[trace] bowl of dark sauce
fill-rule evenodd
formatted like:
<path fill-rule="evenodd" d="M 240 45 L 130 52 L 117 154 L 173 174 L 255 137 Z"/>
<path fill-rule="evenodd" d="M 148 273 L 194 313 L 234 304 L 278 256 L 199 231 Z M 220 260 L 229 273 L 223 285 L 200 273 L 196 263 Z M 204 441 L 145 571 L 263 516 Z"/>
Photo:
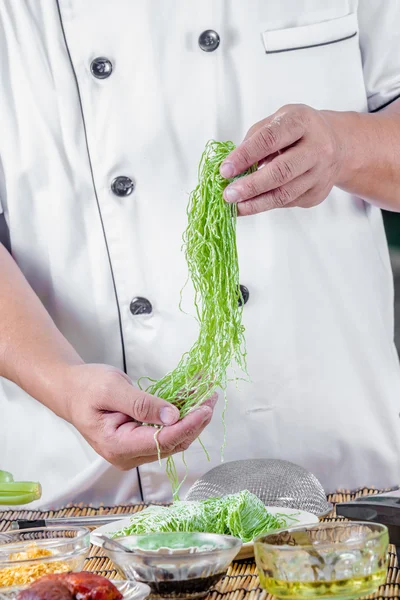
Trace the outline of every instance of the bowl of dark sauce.
<path fill-rule="evenodd" d="M 159 598 L 172 598 L 182 600 L 190 597 L 196 599 L 203 598 L 226 574 L 229 566 L 238 553 L 242 544 L 241 540 L 231 536 L 206 533 L 196 533 L 176 532 L 174 533 L 157 533 L 119 537 L 115 539 L 127 550 L 116 548 L 112 543 L 104 542 L 103 549 L 124 577 L 142 582 L 150 587 L 152 597 Z"/>

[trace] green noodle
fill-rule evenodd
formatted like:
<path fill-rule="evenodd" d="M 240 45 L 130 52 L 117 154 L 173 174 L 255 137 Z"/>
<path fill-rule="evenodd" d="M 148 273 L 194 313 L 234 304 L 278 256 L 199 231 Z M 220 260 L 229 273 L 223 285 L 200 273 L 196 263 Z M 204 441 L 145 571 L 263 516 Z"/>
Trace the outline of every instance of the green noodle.
<path fill-rule="evenodd" d="M 199 532 L 231 535 L 239 538 L 244 542 L 252 541 L 256 536 L 272 530 L 283 528 L 296 521 L 296 514 L 291 515 L 271 514 L 260 499 L 245 489 L 244 491 L 219 498 L 210 498 L 201 502 L 180 501 L 174 502 L 170 507 L 156 506 L 151 506 L 131 517 L 130 524 L 124 529 L 113 534 L 114 537 L 142 534 L 168 532 Z"/>
<path fill-rule="evenodd" d="M 183 237 L 183 246 L 189 274 L 195 293 L 194 301 L 199 328 L 198 339 L 182 357 L 175 369 L 157 381 L 149 379 L 151 385 L 145 390 L 149 393 L 164 399 L 178 407 L 182 418 L 198 407 L 218 389 L 226 391 L 228 367 L 235 365 L 246 374 L 246 353 L 239 281 L 239 268 L 236 241 L 236 205 L 228 205 L 223 198 L 223 191 L 230 181 L 220 176 L 220 165 L 235 147 L 232 142 L 208 141 L 199 165 L 197 186 L 190 196 L 187 210 L 188 224 Z M 172 483 L 175 499 L 179 485 L 175 466 L 171 457 L 167 461 L 167 473 Z"/>

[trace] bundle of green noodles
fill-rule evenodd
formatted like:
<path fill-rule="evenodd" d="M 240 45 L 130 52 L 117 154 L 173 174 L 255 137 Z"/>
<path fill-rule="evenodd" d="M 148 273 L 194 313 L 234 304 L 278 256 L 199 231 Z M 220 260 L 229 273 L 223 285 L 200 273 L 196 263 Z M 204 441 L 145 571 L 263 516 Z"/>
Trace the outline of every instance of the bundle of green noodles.
<path fill-rule="evenodd" d="M 229 495 L 219 498 L 211 498 L 200 502 L 176 501 L 170 507 L 151 506 L 133 516 L 128 527 L 114 534 L 114 537 L 139 534 L 169 532 L 195 532 L 225 534 L 234 536 L 239 538 L 244 542 L 252 541 L 257 535 L 272 530 L 284 527 L 297 519 L 284 515 L 272 515 L 258 497 L 246 490 L 235 494 Z"/>
<path fill-rule="evenodd" d="M 185 256 L 195 295 L 195 305 L 199 328 L 198 338 L 190 350 L 184 354 L 175 369 L 157 381 L 153 381 L 146 391 L 178 406 L 182 417 L 202 403 L 218 388 L 225 389 L 227 368 L 235 362 L 242 371 L 246 371 L 244 328 L 242 324 L 242 311 L 240 305 L 239 269 L 236 242 L 236 205 L 228 205 L 223 198 L 223 192 L 229 181 L 223 178 L 219 172 L 221 163 L 235 147 L 233 143 L 208 141 L 199 166 L 197 186 L 190 196 L 187 210 L 188 224 L 183 237 Z"/>
<path fill-rule="evenodd" d="M 218 389 L 226 390 L 228 368 L 237 366 L 241 372 L 246 373 L 246 354 L 239 280 L 239 268 L 236 241 L 236 205 L 228 205 L 223 198 L 223 191 L 230 181 L 223 178 L 219 172 L 221 164 L 235 147 L 232 142 L 208 141 L 200 162 L 197 186 L 190 196 L 187 210 L 188 224 L 183 237 L 183 245 L 190 278 L 195 292 L 195 306 L 199 327 L 198 339 L 182 357 L 175 369 L 157 381 L 149 379 L 151 384 L 145 391 L 166 400 L 179 408 L 181 418 L 196 408 Z M 167 472 L 173 487 L 174 499 L 178 498 L 179 483 L 173 459 L 169 458 L 167 462 Z"/>

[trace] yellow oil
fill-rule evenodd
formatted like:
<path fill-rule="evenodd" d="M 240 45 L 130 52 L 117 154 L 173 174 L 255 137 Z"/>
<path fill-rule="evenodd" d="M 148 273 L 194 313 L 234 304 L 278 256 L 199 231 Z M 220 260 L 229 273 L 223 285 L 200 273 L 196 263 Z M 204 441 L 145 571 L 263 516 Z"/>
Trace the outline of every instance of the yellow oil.
<path fill-rule="evenodd" d="M 262 587 L 272 594 L 280 598 L 332 598 L 336 597 L 344 600 L 368 595 L 376 591 L 379 586 L 385 583 L 387 572 L 385 569 L 366 576 L 356 577 L 333 581 L 285 581 L 274 579 L 260 574 L 260 580 Z"/>

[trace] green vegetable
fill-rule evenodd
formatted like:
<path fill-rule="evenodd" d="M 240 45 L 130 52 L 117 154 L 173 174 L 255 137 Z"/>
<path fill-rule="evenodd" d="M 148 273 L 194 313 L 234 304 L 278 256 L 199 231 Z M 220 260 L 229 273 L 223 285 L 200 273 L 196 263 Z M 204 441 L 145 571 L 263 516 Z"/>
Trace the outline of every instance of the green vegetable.
<path fill-rule="evenodd" d="M 13 477 L 11 473 L 5 471 L 1 471 L 0 469 L 0 483 L 8 483 L 13 481 Z"/>
<path fill-rule="evenodd" d="M 0 471 L 0 505 L 21 505 L 30 503 L 40 498 L 42 492 L 40 484 L 36 482 L 15 482 L 12 475 L 5 471 Z"/>
<path fill-rule="evenodd" d="M 239 538 L 244 542 L 252 541 L 258 535 L 272 530 L 285 527 L 296 520 L 295 516 L 279 515 L 272 515 L 258 497 L 246 490 L 239 493 L 219 498 L 212 498 L 199 502 L 177 501 L 169 507 L 151 506 L 133 516 L 129 526 L 114 534 L 113 537 L 152 533 L 171 532 L 198 532 L 224 534 L 231 535 Z"/>
<path fill-rule="evenodd" d="M 150 380 L 151 384 L 146 391 L 179 407 L 181 418 L 196 408 L 218 389 L 225 390 L 227 385 L 227 369 L 235 365 L 246 374 L 246 355 L 242 309 L 240 305 L 239 268 L 236 244 L 236 205 L 228 205 L 223 198 L 223 192 L 229 181 L 221 177 L 219 170 L 221 163 L 235 147 L 232 142 L 209 141 L 202 156 L 198 173 L 198 185 L 190 196 L 187 212 L 188 224 L 183 237 L 183 248 L 195 294 L 195 306 L 199 329 L 198 339 L 187 353 L 183 355 L 176 368 L 158 381 Z M 174 498 L 177 499 L 178 483 L 174 463 L 171 457 L 167 460 L 167 472 L 173 484 Z"/>

